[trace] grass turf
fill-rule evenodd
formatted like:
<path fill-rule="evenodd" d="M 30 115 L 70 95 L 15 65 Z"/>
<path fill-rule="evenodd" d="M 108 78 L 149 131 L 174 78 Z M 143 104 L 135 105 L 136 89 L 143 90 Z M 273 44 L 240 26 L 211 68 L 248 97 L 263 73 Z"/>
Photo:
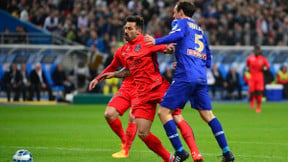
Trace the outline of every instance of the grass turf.
<path fill-rule="evenodd" d="M 12 157 L 16 150 L 25 149 L 31 151 L 36 162 L 68 162 L 78 161 L 93 162 L 98 161 L 111 162 L 115 161 L 126 162 L 160 162 L 161 158 L 157 156 L 148 149 L 141 140 L 137 137 L 133 145 L 128 159 L 114 159 L 110 157 L 112 153 L 119 151 L 120 147 L 120 140 L 114 135 L 109 127 L 106 123 L 103 116 L 105 105 L 76 105 L 30 106 L 0 106 L 0 162 L 12 161 Z M 221 122 L 224 129 L 230 146 L 238 162 L 287 162 L 288 142 L 288 129 L 287 120 L 288 108 L 287 103 L 266 103 L 262 105 L 262 113 L 256 114 L 254 110 L 249 110 L 248 104 L 228 104 L 213 104 L 214 113 Z M 208 125 L 204 123 L 196 111 L 191 109 L 187 106 L 182 113 L 193 129 L 199 149 L 204 157 L 205 162 L 215 162 L 222 160 L 216 156 L 221 155 L 221 151 L 216 142 Z M 171 145 L 157 116 L 152 127 L 152 132 L 161 139 L 164 146 L 171 152 L 173 152 Z M 127 113 L 121 119 L 125 128 L 127 127 Z M 183 146 L 188 150 L 187 146 L 182 139 Z M 192 161 L 191 158 L 186 161 Z"/>

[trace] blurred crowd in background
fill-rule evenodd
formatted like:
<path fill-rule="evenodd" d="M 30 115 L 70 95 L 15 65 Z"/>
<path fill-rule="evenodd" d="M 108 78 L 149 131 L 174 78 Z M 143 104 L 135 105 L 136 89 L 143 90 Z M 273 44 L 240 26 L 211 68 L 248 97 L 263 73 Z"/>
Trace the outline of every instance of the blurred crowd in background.
<path fill-rule="evenodd" d="M 2 0 L 1 8 L 24 21 L 29 21 L 42 29 L 61 35 L 66 38 L 88 46 L 95 44 L 98 49 L 102 52 L 109 53 L 111 46 L 115 45 L 115 41 L 121 41 L 122 26 L 127 15 L 134 14 L 139 14 L 143 16 L 145 21 L 145 31 L 157 37 L 161 37 L 169 32 L 170 24 L 173 19 L 173 7 L 178 0 L 16 0 L 6 1 Z M 197 7 L 196 12 L 193 17 L 208 34 L 211 45 L 288 45 L 288 0 L 194 0 Z"/>
<path fill-rule="evenodd" d="M 145 21 L 144 27 L 145 33 L 151 34 L 157 38 L 166 35 L 170 30 L 170 25 L 173 19 L 173 8 L 177 0 L 9 0 L 11 1 L 1 0 L 0 8 L 23 21 L 31 22 L 39 28 L 50 32 L 56 35 L 60 35 L 69 40 L 74 41 L 86 46 L 89 50 L 86 64 L 89 68 L 90 74 L 90 78 L 94 78 L 103 68 L 99 70 L 98 66 L 103 64 L 104 68 L 109 65 L 117 48 L 123 44 L 123 27 L 125 19 L 127 15 L 136 14 L 142 15 Z M 288 0 L 194 0 L 197 8 L 193 18 L 207 33 L 210 45 L 251 46 L 249 45 L 288 46 Z M 170 65 L 162 71 L 160 66 L 161 73 L 170 81 L 173 75 L 173 70 Z M 25 43 L 25 39 L 11 39 L 4 43 Z M 25 29 L 19 25 L 14 32 L 25 33 Z M 229 81 L 220 81 L 224 88 L 229 89 Z M 104 85 L 115 87 L 114 85 L 120 82 L 109 81 Z M 2 32 L 8 34 L 12 32 L 8 28 Z M 104 88 L 105 93 L 109 93 L 107 89 Z M 240 92 L 237 98 L 242 98 Z M 172 58 L 168 60 L 172 63 Z"/>

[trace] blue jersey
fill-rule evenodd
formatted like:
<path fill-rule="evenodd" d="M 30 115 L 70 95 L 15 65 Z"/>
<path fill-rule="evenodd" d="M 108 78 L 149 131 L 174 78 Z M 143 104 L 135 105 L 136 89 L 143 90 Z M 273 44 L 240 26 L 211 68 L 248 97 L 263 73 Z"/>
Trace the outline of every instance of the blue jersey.
<path fill-rule="evenodd" d="M 209 68 L 211 65 L 211 55 L 206 34 L 203 31 L 195 21 L 189 18 L 185 18 L 183 19 L 176 19 L 171 23 L 172 27 L 171 32 L 167 36 L 160 38 L 156 39 L 155 45 L 161 44 L 176 43 L 175 50 L 175 55 L 177 62 L 175 74 L 173 80 L 177 81 L 192 82 L 202 83 L 203 84 L 207 84 L 206 68 Z"/>

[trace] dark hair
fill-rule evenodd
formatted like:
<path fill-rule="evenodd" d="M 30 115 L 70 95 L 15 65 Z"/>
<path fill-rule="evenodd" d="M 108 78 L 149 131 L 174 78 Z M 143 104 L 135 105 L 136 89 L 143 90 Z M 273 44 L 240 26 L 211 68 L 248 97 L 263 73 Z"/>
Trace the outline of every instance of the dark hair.
<path fill-rule="evenodd" d="M 144 21 L 143 17 L 142 17 L 138 15 L 131 15 L 133 16 L 129 16 L 126 18 L 126 22 L 135 22 L 136 23 L 136 27 L 142 29 L 143 32 L 144 22 Z"/>
<path fill-rule="evenodd" d="M 195 5 L 194 4 L 194 3 L 186 1 L 180 1 L 176 4 L 177 6 L 177 8 L 176 8 L 178 12 L 182 9 L 185 15 L 189 17 L 192 17 L 196 9 Z"/>

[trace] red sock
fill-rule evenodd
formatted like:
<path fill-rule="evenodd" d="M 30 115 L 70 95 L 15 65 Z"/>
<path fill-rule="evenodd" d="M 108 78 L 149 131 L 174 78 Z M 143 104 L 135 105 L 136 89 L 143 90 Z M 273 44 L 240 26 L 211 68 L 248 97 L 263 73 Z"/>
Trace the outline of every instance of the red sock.
<path fill-rule="evenodd" d="M 129 151 L 135 138 L 136 133 L 137 129 L 136 128 L 136 124 L 134 123 L 128 123 L 128 126 L 126 130 L 126 146 L 125 150 L 126 149 Z"/>
<path fill-rule="evenodd" d="M 251 95 L 250 102 L 250 107 L 253 108 L 254 106 L 255 98 L 257 98 L 253 95 L 252 97 Z"/>
<path fill-rule="evenodd" d="M 148 136 L 142 139 L 142 140 L 148 147 L 149 148 L 154 152 L 161 157 L 162 157 L 163 160 L 168 161 L 169 161 L 170 155 L 170 154 L 164 147 L 159 139 L 154 135 L 150 132 Z"/>
<path fill-rule="evenodd" d="M 258 95 L 260 96 L 257 96 L 257 108 L 259 108 L 260 109 L 262 101 L 262 95 Z"/>
<path fill-rule="evenodd" d="M 118 118 L 116 118 L 116 119 L 109 122 L 108 123 L 112 130 L 118 135 L 121 140 L 122 144 L 124 144 L 126 140 L 125 138 L 125 134 L 123 129 L 121 120 Z"/>
<path fill-rule="evenodd" d="M 178 123 L 177 127 L 178 127 L 182 135 L 182 136 L 187 144 L 191 151 L 191 153 L 194 152 L 199 153 L 199 151 L 196 144 L 194 137 L 193 131 L 191 127 L 189 126 L 185 120 L 183 120 L 179 123 Z"/>

